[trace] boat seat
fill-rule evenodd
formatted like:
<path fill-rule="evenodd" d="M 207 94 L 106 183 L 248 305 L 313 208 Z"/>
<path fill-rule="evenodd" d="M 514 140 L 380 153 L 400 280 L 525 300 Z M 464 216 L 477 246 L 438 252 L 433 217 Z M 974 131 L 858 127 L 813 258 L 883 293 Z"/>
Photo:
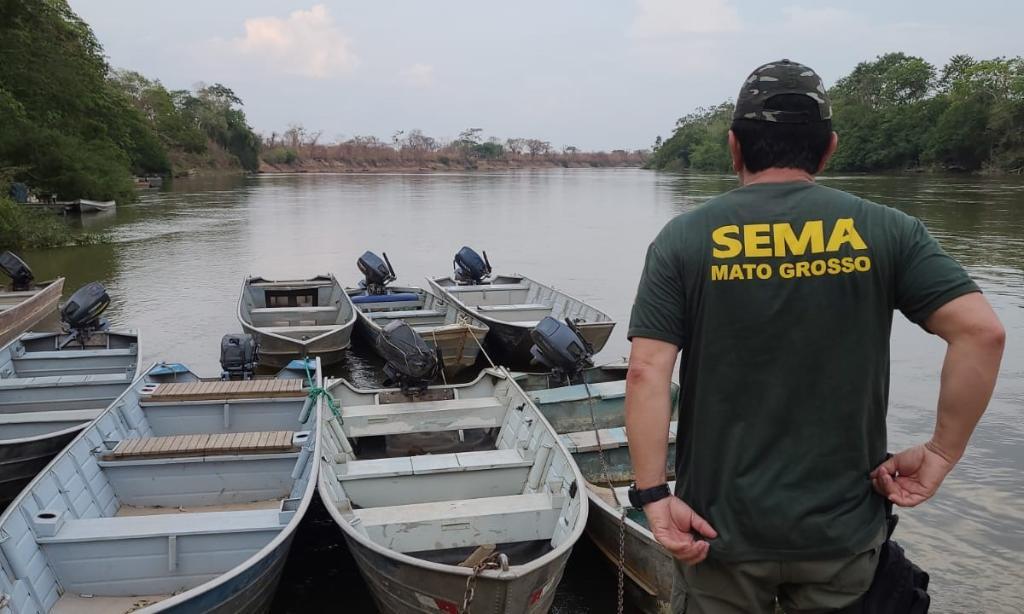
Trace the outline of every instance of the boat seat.
<path fill-rule="evenodd" d="M 486 312 L 526 311 L 537 310 L 543 310 L 550 311 L 553 306 L 542 304 L 508 304 L 506 305 L 480 305 L 476 307 L 479 311 Z"/>
<path fill-rule="evenodd" d="M 527 468 L 533 465 L 533 461 L 525 460 L 517 449 L 504 449 L 464 452 L 445 454 L 431 454 L 403 457 L 360 460 L 352 460 L 336 466 L 338 481 L 357 480 L 371 478 L 391 477 L 512 468 Z"/>
<path fill-rule="evenodd" d="M 43 388 L 67 386 L 95 385 L 125 382 L 129 380 L 126 368 L 125 372 L 117 373 L 111 373 L 76 375 L 41 376 L 24 378 L 6 378 L 0 379 L 0 390 L 8 389 Z"/>
<path fill-rule="evenodd" d="M 548 493 L 511 495 L 359 509 L 352 511 L 360 526 L 373 541 L 387 548 L 404 553 L 433 550 L 469 547 L 492 544 L 552 539 L 560 513 L 561 502 L 556 503 Z"/>
<path fill-rule="evenodd" d="M 218 455 L 258 454 L 292 452 L 298 451 L 299 446 L 294 443 L 295 431 L 267 431 L 257 432 L 210 434 L 198 434 L 122 439 L 113 450 L 103 456 L 105 460 L 207 456 Z"/>
<path fill-rule="evenodd" d="M 103 412 L 106 408 L 98 408 L 94 409 L 82 409 L 15 413 L 7 414 L 0 414 L 0 424 L 24 424 L 58 422 L 88 422 L 93 420 Z"/>
<path fill-rule="evenodd" d="M 274 378 L 239 381 L 210 381 L 167 383 L 157 384 L 148 394 L 144 391 L 141 399 L 147 407 L 152 403 L 168 402 L 175 403 L 185 401 L 284 398 L 305 396 L 303 379 L 278 379 Z"/>
<path fill-rule="evenodd" d="M 54 536 L 36 538 L 39 544 L 60 544 L 133 539 L 153 537 L 234 533 L 268 531 L 279 531 L 281 527 L 281 516 L 277 508 L 267 509 L 218 512 L 210 512 L 125 516 L 79 519 L 66 519 Z"/>
<path fill-rule="evenodd" d="M 560 435 L 561 442 L 571 454 L 598 451 L 598 445 L 597 437 L 593 430 L 568 433 Z M 628 443 L 625 427 L 602 429 L 598 431 L 601 447 L 606 450 L 627 447 Z M 669 427 L 669 444 L 675 443 L 678 421 L 671 421 Z"/>
<path fill-rule="evenodd" d="M 490 285 L 447 286 L 443 288 L 448 292 L 453 293 L 497 291 L 529 290 L 530 286 L 526 284 L 492 284 Z"/>
<path fill-rule="evenodd" d="M 258 326 L 256 327 L 258 331 L 266 333 L 280 334 L 287 333 L 308 332 L 325 333 L 339 329 L 342 327 L 336 324 L 330 325 L 316 325 L 297 324 L 293 325 L 270 326 L 268 327 Z"/>
<path fill-rule="evenodd" d="M 363 405 L 343 407 L 341 412 L 344 422 L 343 427 L 348 437 L 356 437 L 459 430 L 481 428 L 494 428 L 502 425 L 506 411 L 504 404 L 494 397 L 396 403 L 380 405 Z"/>
<path fill-rule="evenodd" d="M 445 316 L 445 312 L 440 310 L 434 310 L 421 309 L 417 310 L 399 310 L 375 312 L 366 313 L 366 315 L 372 319 L 389 319 L 439 317 Z"/>
<path fill-rule="evenodd" d="M 323 313 L 333 313 L 338 311 L 338 306 L 309 306 L 307 307 L 281 307 L 255 308 L 251 310 L 251 314 L 256 315 L 273 315 L 278 316 L 299 315 Z"/>

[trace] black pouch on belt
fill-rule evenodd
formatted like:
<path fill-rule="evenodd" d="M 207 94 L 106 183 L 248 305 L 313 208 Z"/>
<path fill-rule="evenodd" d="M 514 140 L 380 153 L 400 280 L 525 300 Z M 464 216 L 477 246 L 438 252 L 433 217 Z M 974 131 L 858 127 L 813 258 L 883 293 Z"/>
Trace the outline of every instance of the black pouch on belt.
<path fill-rule="evenodd" d="M 871 586 L 861 599 L 852 606 L 843 610 L 844 614 L 927 614 L 930 604 L 930 597 L 927 592 L 929 581 L 929 575 L 906 557 L 904 549 L 896 542 L 892 540 L 892 535 L 898 523 L 898 516 L 892 512 L 892 503 L 886 501 L 886 517 L 888 528 L 886 541 L 882 544 L 877 568 Z"/>

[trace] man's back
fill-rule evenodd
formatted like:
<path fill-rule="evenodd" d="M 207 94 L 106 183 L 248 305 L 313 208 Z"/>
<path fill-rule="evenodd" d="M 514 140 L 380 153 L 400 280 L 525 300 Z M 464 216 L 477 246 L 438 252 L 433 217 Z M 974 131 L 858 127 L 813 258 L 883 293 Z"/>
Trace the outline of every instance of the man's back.
<path fill-rule="evenodd" d="M 811 182 L 755 184 L 729 192 L 668 224 L 652 245 L 632 317 L 630 335 L 665 340 L 684 348 L 680 376 L 682 388 L 677 447 L 677 494 L 719 530 L 710 555 L 725 560 L 814 560 L 854 554 L 880 542 L 883 529 L 883 502 L 873 493 L 868 475 L 884 458 L 889 366 L 889 339 L 893 308 L 900 308 L 917 323 L 953 297 L 978 290 L 958 265 L 942 252 L 917 220 L 896 211 Z"/>

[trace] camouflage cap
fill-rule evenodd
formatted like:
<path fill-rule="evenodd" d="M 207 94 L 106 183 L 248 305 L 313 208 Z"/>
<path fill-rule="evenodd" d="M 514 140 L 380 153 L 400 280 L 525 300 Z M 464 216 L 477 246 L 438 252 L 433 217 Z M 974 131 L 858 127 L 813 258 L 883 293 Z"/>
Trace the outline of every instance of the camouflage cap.
<path fill-rule="evenodd" d="M 819 75 L 809 67 L 783 58 L 783 60 L 767 63 L 754 70 L 744 83 L 737 98 L 733 119 L 749 119 L 782 123 L 806 123 L 832 119 L 832 108 L 827 92 Z M 806 95 L 818 104 L 819 116 L 804 112 L 773 110 L 765 104 L 773 97 L 785 94 L 793 94 Z"/>

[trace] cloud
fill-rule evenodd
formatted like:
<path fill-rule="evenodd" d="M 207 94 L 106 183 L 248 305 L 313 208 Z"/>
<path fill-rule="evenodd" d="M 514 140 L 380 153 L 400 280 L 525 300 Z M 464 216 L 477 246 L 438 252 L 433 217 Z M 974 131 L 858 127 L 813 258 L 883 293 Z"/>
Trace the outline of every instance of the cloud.
<path fill-rule="evenodd" d="M 431 86 L 434 80 L 434 66 L 421 63 L 417 63 L 410 66 L 403 68 L 399 73 L 400 78 L 409 86 L 423 88 Z"/>
<path fill-rule="evenodd" d="M 335 25 L 334 20 L 325 6 L 319 3 L 308 10 L 296 10 L 285 18 L 273 17 L 258 17 L 246 19 L 244 23 L 245 36 L 232 39 L 226 43 L 227 50 L 240 57 L 263 62 L 279 72 L 317 79 L 324 79 L 352 72 L 358 64 L 358 58 L 352 49 L 351 43 Z"/>
<path fill-rule="evenodd" d="M 630 27 L 629 35 L 641 39 L 666 37 L 680 34 L 736 32 L 742 28 L 737 10 L 729 0 L 636 0 L 639 11 Z"/>

